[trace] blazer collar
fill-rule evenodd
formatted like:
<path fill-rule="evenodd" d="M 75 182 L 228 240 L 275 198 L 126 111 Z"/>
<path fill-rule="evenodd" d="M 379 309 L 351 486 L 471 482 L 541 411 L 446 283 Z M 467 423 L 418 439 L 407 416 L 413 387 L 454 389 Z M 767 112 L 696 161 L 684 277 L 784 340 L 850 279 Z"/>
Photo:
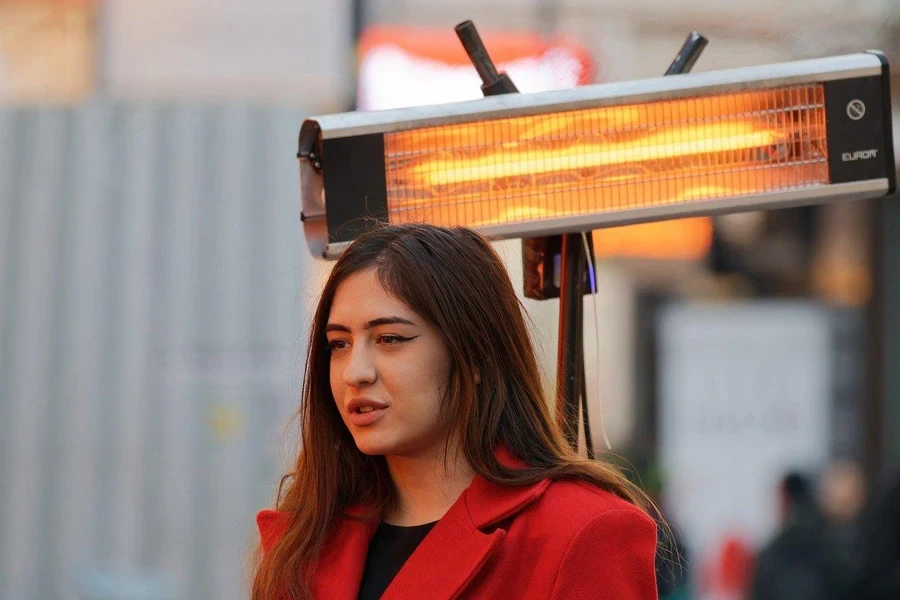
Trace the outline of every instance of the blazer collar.
<path fill-rule="evenodd" d="M 550 479 L 543 479 L 532 484 L 521 486 L 498 486 L 477 475 L 460 498 L 465 500 L 474 525 L 481 530 L 513 516 L 542 495 L 550 484 Z M 502 444 L 495 452 L 495 456 L 502 465 L 514 469 L 526 469 L 528 465 L 512 456 Z"/>
<path fill-rule="evenodd" d="M 472 581 L 486 562 L 502 545 L 507 531 L 497 524 L 515 515 L 541 496 L 551 483 L 547 478 L 530 485 L 515 487 L 498 486 L 476 475 L 471 484 L 426 537 L 404 565 L 383 595 L 383 600 L 411 600 L 423 598 L 438 600 L 449 600 L 460 597 L 467 584 Z M 501 463 L 510 468 L 525 468 L 525 464 L 516 460 L 503 448 L 498 448 L 496 454 Z M 358 584 L 358 580 L 352 592 L 354 599 Z M 359 561 L 364 564 L 364 554 Z"/>
<path fill-rule="evenodd" d="M 435 600 L 450 600 L 458 597 L 504 540 L 507 532 L 501 527 L 491 527 L 512 517 L 541 496 L 550 484 L 547 478 L 526 486 L 506 487 L 495 485 L 476 475 L 471 484 L 423 540 L 398 573 L 383 595 L 383 600 L 411 600 L 425 597 Z M 378 526 L 378 521 L 363 518 L 365 507 L 353 507 L 336 526 L 335 533 L 324 548 L 313 584 L 314 597 L 356 600 L 369 544 Z M 512 468 L 525 467 L 502 448 L 495 453 L 502 464 Z M 273 529 L 264 530 L 264 522 L 259 520 L 264 546 L 272 544 Z M 270 523 L 279 523 L 278 519 L 267 517 Z"/>

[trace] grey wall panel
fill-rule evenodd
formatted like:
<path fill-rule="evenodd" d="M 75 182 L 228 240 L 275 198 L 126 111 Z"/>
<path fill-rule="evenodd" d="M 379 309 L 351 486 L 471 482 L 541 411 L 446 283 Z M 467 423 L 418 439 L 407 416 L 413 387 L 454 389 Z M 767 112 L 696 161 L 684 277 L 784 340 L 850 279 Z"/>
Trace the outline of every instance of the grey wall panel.
<path fill-rule="evenodd" d="M 11 417 L 12 460 L 15 467 L 11 472 L 8 492 L 12 517 L 7 518 L 4 539 L 31 541 L 20 550 L 6 553 L 12 597 L 27 597 L 36 592 L 38 558 L 36 551 L 41 546 L 42 528 L 49 501 L 40 487 L 43 481 L 41 469 L 51 458 L 45 455 L 53 450 L 51 407 L 55 408 L 56 399 L 51 397 L 51 356 L 54 343 L 59 341 L 53 329 L 54 295 L 65 292 L 57 287 L 60 255 L 57 247 L 61 232 L 60 204 L 56 201 L 60 195 L 67 120 L 61 111 L 25 115 L 27 138 L 15 150 L 22 153 L 25 160 L 17 177 L 21 178 L 17 193 L 21 193 L 24 204 L 21 221 L 16 226 L 21 232 L 18 278 L 7 290 L 18 298 L 12 303 L 16 309 L 12 314 L 14 333 L 10 340 L 12 365 L 10 376 L 12 406 Z"/>
<path fill-rule="evenodd" d="M 76 109 L 0 109 L 0 599 L 111 598 L 236 599 L 246 597 L 245 559 L 255 539 L 254 512 L 270 503 L 284 462 L 277 452 L 287 418 L 296 407 L 310 307 L 324 270 L 309 259 L 297 220 L 297 186 L 293 142 L 302 116 L 295 111 L 244 107 L 94 104 Z"/>
<path fill-rule="evenodd" d="M 4 416 L 3 411 L 6 407 L 3 394 L 5 388 L 3 384 L 4 366 L 6 357 L 4 353 L 6 345 L 2 342 L 8 334 L 8 323 L 6 317 L 6 304 L 9 300 L 8 294 L 1 292 L 10 285 L 9 279 L 11 275 L 10 270 L 12 266 L 13 250 L 12 246 L 13 236 L 11 229 L 15 209 L 11 201 L 14 158 L 14 147 L 10 144 L 0 143 L 0 417 Z M 14 111 L 2 111 L 0 115 L 0 140 L 10 138 L 15 134 L 15 126 Z M 0 459 L 0 484 L 2 484 L 4 471 Z M 0 437 L 0 444 L 4 441 Z M 5 449 L 1 445 L 0 450 Z"/>
<path fill-rule="evenodd" d="M 171 154 L 173 158 L 166 188 L 174 199 L 193 198 L 194 202 L 172 202 L 172 220 L 167 231 L 169 244 L 166 248 L 167 259 L 171 267 L 169 296 L 166 300 L 172 327 L 166 333 L 166 345 L 173 351 L 165 355 L 164 370 L 165 377 L 178 366 L 178 355 L 186 354 L 193 342 L 193 318 L 196 313 L 197 298 L 192 294 L 195 274 L 200 268 L 194 239 L 201 228 L 200 181 L 200 163 L 202 156 L 201 126 L 204 122 L 201 114 L 194 111 L 179 111 L 173 118 Z M 188 554 L 191 528 L 190 511 L 182 508 L 190 506 L 193 495 L 190 461 L 184 459 L 191 453 L 190 433 L 194 425 L 194 411 L 188 394 L 178 386 L 165 385 L 159 399 L 162 409 L 163 437 L 167 442 L 161 453 L 162 472 L 163 540 L 160 544 L 168 549 L 160 558 L 162 571 L 171 573 L 183 594 L 190 575 Z"/>
<path fill-rule="evenodd" d="M 103 262 L 110 221 L 107 216 L 112 205 L 107 193 L 111 164 L 111 114 L 102 107 L 90 107 L 75 113 L 73 126 L 75 145 L 69 160 L 74 166 L 69 204 L 71 209 L 72 236 L 70 286 L 65 317 L 70 327 L 61 347 L 66 358 L 62 361 L 60 378 L 64 400 L 64 425 L 60 434 L 66 450 L 59 459 L 61 497 L 66 499 L 58 504 L 55 524 L 47 529 L 53 534 L 57 553 L 47 565 L 47 570 L 60 574 L 62 591 L 70 588 L 73 571 L 85 564 L 92 554 L 95 536 L 94 518 L 101 473 L 96 467 L 102 436 L 97 401 L 105 387 L 101 377 L 104 360 L 101 356 L 104 318 L 101 301 L 105 278 L 100 266 Z M 73 597 L 71 591 L 58 597 Z M 91 157 L 79 161 L 78 157 Z"/>

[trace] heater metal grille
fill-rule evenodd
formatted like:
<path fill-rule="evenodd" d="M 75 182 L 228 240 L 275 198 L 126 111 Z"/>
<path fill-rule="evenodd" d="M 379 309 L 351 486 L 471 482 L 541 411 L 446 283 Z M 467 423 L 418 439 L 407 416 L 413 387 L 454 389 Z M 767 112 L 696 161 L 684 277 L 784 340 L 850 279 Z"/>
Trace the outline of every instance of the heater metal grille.
<path fill-rule="evenodd" d="M 391 223 L 427 222 L 447 226 L 487 227 L 545 219 L 607 213 L 806 188 L 829 184 L 824 89 L 820 83 L 612 106 L 431 127 L 384 134 L 388 217 Z"/>

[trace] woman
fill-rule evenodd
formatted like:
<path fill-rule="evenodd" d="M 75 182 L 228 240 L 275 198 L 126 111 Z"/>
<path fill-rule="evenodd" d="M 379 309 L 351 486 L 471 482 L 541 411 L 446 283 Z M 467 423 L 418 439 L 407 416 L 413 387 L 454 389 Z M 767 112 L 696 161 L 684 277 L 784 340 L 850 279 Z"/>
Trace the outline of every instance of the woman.
<path fill-rule="evenodd" d="M 252 589 L 252 600 L 291 598 L 434 600 L 455 598 L 655 600 L 654 562 L 657 536 L 654 522 L 644 511 L 646 497 L 611 465 L 581 459 L 571 450 L 551 417 L 520 305 L 501 261 L 487 242 L 471 230 L 411 225 L 379 229 L 353 242 L 333 267 L 313 320 L 301 407 L 302 445 L 294 470 L 283 480 L 276 509 L 258 514 L 262 550 Z"/>

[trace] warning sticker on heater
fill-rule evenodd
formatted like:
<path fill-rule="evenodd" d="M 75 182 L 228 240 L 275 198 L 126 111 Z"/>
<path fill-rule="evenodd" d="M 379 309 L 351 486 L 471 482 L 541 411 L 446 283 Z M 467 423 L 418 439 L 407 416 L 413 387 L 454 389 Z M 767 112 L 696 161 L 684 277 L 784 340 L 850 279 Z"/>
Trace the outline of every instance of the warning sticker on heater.
<path fill-rule="evenodd" d="M 866 111 L 866 105 L 861 99 L 852 99 L 847 105 L 846 109 L 848 117 L 854 121 L 862 119 Z"/>

